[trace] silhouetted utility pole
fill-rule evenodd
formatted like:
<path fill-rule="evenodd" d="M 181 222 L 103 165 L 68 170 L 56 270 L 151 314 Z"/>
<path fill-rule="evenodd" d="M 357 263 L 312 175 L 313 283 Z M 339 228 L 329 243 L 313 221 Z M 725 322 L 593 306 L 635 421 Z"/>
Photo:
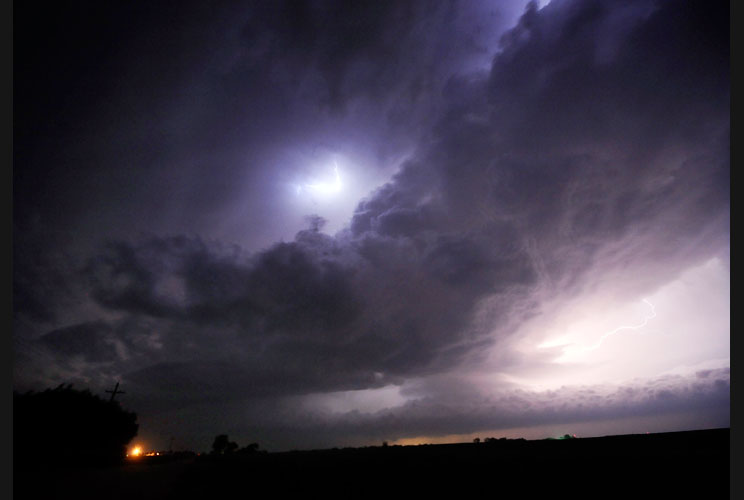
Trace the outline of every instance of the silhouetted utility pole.
<path fill-rule="evenodd" d="M 111 393 L 111 396 L 109 402 L 113 402 L 114 399 L 117 394 L 125 394 L 125 392 L 123 391 L 118 391 L 119 383 L 118 381 L 113 391 L 109 390 L 106 390 L 107 393 Z"/>

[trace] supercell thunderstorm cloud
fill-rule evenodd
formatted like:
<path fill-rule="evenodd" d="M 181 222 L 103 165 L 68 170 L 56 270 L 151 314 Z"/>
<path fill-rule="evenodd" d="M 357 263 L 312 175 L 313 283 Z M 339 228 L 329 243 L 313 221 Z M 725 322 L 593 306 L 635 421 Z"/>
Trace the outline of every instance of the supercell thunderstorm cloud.
<path fill-rule="evenodd" d="M 13 386 L 18 392 L 68 384 L 100 394 L 121 381 L 121 404 L 137 413 L 142 441 L 205 451 L 218 433 L 272 450 L 454 439 L 480 435 L 538 438 L 567 432 L 583 436 L 725 427 L 730 426 L 729 133 L 729 5 L 725 2 L 643 0 L 459 1 L 405 1 L 375 2 L 323 1 L 148 3 L 49 5 L 44 13 L 16 3 L 14 15 Z"/>

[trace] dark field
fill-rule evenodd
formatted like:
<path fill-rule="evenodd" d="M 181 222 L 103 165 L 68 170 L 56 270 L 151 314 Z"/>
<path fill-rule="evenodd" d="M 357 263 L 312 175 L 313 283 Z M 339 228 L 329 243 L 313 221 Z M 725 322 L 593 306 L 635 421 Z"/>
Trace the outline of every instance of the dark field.
<path fill-rule="evenodd" d="M 465 444 L 377 447 L 260 454 L 245 456 L 180 458 L 154 457 L 116 467 L 76 467 L 60 464 L 51 470 L 39 468 L 14 469 L 14 498 L 122 498 L 138 499 L 161 498 L 243 498 L 277 496 L 324 498 L 388 497 L 409 496 L 416 498 L 443 495 L 459 498 L 536 498 L 567 497 L 603 498 L 620 495 L 626 498 L 668 498 L 678 495 L 689 498 L 729 498 L 729 429 L 562 440 L 511 440 Z"/>

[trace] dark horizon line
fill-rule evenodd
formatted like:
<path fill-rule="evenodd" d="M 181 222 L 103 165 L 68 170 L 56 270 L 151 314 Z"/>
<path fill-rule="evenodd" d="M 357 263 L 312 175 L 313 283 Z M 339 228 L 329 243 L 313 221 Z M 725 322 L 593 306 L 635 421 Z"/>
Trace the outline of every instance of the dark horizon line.
<path fill-rule="evenodd" d="M 570 438 L 565 438 L 567 434 L 557 437 L 535 438 L 537 439 L 497 437 L 488 436 L 481 438 L 480 442 L 468 441 L 441 443 L 397 444 L 388 444 L 385 440 L 381 444 L 354 446 L 337 446 L 325 448 L 292 449 L 280 451 L 272 451 L 259 448 L 258 453 L 250 454 L 241 453 L 236 451 L 226 455 L 214 455 L 209 452 L 202 451 L 198 452 L 189 449 L 175 450 L 150 450 L 159 453 L 163 456 L 179 454 L 194 454 L 198 456 L 228 456 L 241 457 L 259 454 L 277 454 L 323 452 L 349 450 L 358 450 L 382 448 L 413 448 L 427 446 L 441 446 L 482 445 L 489 446 L 495 443 L 514 442 L 530 443 L 546 441 L 557 441 L 590 440 L 652 436 L 689 434 L 722 431 L 730 431 L 730 426 L 676 431 L 647 432 L 620 434 L 614 434 L 599 436 L 586 436 L 586 437 L 570 435 Z M 151 457 L 140 456 L 137 460 L 153 459 L 158 457 Z M 485 441 L 491 437 L 493 441 Z"/>

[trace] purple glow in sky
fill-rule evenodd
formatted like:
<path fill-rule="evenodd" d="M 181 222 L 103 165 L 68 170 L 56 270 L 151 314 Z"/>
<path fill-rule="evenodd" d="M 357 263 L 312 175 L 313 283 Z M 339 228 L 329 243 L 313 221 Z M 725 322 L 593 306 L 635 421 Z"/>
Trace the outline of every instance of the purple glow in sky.
<path fill-rule="evenodd" d="M 50 5 L 41 13 L 23 4 L 14 7 L 13 387 L 20 392 L 71 383 L 99 394 L 121 382 L 121 404 L 138 414 L 141 441 L 149 447 L 206 450 L 217 433 L 271 450 L 470 439 L 475 435 L 538 438 L 569 433 L 581 436 L 730 426 L 730 283 L 729 4 L 722 2 L 651 0 L 461 1 L 389 1 L 183 2 L 176 8 L 150 3 Z"/>

